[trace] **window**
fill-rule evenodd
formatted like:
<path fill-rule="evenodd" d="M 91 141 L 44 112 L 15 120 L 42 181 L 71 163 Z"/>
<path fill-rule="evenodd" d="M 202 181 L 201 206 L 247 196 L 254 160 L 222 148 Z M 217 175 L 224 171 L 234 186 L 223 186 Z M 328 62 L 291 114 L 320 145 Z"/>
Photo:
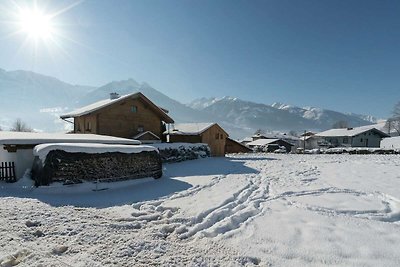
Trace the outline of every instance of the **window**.
<path fill-rule="evenodd" d="M 220 139 L 222 140 L 223 139 L 223 135 L 221 133 L 220 135 Z"/>
<path fill-rule="evenodd" d="M 343 143 L 346 144 L 348 143 L 348 137 L 344 137 L 343 139 Z"/>
<path fill-rule="evenodd" d="M 86 127 L 86 131 L 91 131 L 91 123 L 89 122 L 87 122 Z"/>
<path fill-rule="evenodd" d="M 132 114 L 133 113 L 137 113 L 137 106 L 132 106 L 131 109 Z"/>
<path fill-rule="evenodd" d="M 139 125 L 137 129 L 137 131 L 141 133 L 144 132 L 144 126 L 140 125 Z"/>
<path fill-rule="evenodd" d="M 363 142 L 363 138 L 360 138 L 360 142 Z"/>
<path fill-rule="evenodd" d="M 218 132 L 215 136 L 215 139 L 218 140 L 219 138 L 219 134 Z"/>

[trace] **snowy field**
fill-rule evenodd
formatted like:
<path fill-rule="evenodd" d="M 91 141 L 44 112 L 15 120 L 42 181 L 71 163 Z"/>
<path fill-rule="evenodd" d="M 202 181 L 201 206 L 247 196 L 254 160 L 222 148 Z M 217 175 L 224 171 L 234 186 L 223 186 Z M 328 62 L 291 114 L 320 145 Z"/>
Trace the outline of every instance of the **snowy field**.
<path fill-rule="evenodd" d="M 224 158 L 210 158 L 164 165 L 164 177 L 158 180 L 146 179 L 109 184 L 90 184 L 67 186 L 56 185 L 35 189 L 25 180 L 12 184 L 0 184 L 0 266 L 219 266 L 400 266 L 400 155 L 292 155 L 254 154 L 232 156 Z"/>

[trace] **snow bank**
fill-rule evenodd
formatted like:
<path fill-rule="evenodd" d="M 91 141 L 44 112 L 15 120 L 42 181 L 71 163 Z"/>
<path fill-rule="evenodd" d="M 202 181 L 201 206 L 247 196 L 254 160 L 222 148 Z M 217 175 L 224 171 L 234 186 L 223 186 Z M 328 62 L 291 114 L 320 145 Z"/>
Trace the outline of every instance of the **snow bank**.
<path fill-rule="evenodd" d="M 95 154 L 117 152 L 129 154 L 132 153 L 139 153 L 145 151 L 158 151 L 155 147 L 151 146 L 139 145 L 131 146 L 133 145 L 119 145 L 101 144 L 79 143 L 54 143 L 52 144 L 43 144 L 35 146 L 33 152 L 34 156 L 38 156 L 43 162 L 50 151 L 59 150 L 71 153 L 82 153 Z"/>

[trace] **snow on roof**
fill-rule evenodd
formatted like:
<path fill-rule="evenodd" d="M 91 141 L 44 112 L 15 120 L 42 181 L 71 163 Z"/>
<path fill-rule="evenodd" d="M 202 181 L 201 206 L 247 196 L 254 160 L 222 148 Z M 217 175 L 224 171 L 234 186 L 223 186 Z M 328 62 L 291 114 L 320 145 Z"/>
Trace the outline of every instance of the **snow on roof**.
<path fill-rule="evenodd" d="M 151 146 L 139 145 L 132 146 L 132 145 L 105 144 L 100 144 L 76 143 L 52 143 L 48 144 L 43 144 L 35 146 L 33 152 L 34 156 L 38 156 L 43 162 L 49 152 L 56 150 L 60 150 L 71 153 L 81 153 L 96 154 L 112 152 L 117 152 L 130 154 L 131 153 L 139 153 L 145 151 L 158 151 L 156 147 Z"/>
<path fill-rule="evenodd" d="M 171 135 L 197 135 L 202 133 L 217 123 L 180 123 L 178 124 L 174 124 L 174 129 L 168 131 L 165 133 L 169 133 Z"/>
<path fill-rule="evenodd" d="M 247 137 L 243 138 L 240 142 L 252 142 L 253 140 L 253 138 L 251 137 Z"/>
<path fill-rule="evenodd" d="M 388 136 L 387 134 L 375 128 L 375 125 L 366 125 L 368 126 L 364 126 L 352 128 L 348 128 L 332 129 L 322 132 L 316 134 L 316 136 L 327 137 L 343 136 L 352 137 L 368 131 L 373 130 L 377 132 L 383 136 Z"/>
<path fill-rule="evenodd" d="M 132 94 L 124 95 L 119 97 L 115 99 L 110 99 L 110 98 L 102 100 L 99 101 L 94 103 L 77 109 L 73 111 L 60 116 L 60 118 L 68 118 L 82 116 L 98 110 L 102 108 L 123 100 L 135 95 L 138 93 L 134 93 Z"/>
<path fill-rule="evenodd" d="M 143 135 L 149 134 L 156 138 L 157 140 L 161 140 L 160 139 L 157 135 L 150 131 L 146 131 L 141 133 L 140 133 L 133 137 L 133 139 L 140 139 L 140 137 L 145 136 Z"/>
<path fill-rule="evenodd" d="M 173 122 L 172 118 L 171 118 L 167 115 L 168 111 L 164 109 L 157 106 L 141 93 L 137 92 L 138 93 L 134 93 L 121 96 L 115 99 L 110 99 L 110 98 L 102 100 L 99 101 L 94 103 L 77 109 L 73 111 L 60 116 L 61 119 L 72 118 L 81 116 L 86 115 L 103 108 L 111 105 L 115 103 L 132 97 L 133 98 L 140 98 L 144 99 L 147 103 L 151 104 L 157 111 L 165 117 L 166 121 L 166 122 L 171 123 Z"/>
<path fill-rule="evenodd" d="M 280 139 L 291 140 L 295 140 L 295 141 L 299 140 L 299 137 L 291 136 L 293 135 L 288 135 L 280 133 L 265 133 L 263 134 L 256 134 L 251 137 L 255 138 L 272 139 Z"/>
<path fill-rule="evenodd" d="M 256 140 L 251 142 L 246 145 L 251 146 L 264 146 L 266 145 L 277 141 L 281 139 L 258 139 Z"/>
<path fill-rule="evenodd" d="M 136 145 L 141 144 L 140 141 L 135 140 L 102 135 L 86 134 L 77 134 L 55 133 L 45 133 L 23 132 L 14 132 L 0 131 L 0 144 L 19 145 L 34 145 L 48 143 L 94 143 L 113 144 L 117 144 Z"/>

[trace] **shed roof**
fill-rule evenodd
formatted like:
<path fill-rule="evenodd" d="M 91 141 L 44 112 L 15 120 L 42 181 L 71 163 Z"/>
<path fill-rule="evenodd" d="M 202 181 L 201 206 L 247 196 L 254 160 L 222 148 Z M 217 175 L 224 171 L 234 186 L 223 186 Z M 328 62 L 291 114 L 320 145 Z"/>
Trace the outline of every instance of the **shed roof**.
<path fill-rule="evenodd" d="M 299 137 L 291 136 L 293 135 L 288 135 L 280 133 L 264 133 L 262 134 L 256 134 L 252 136 L 252 138 L 269 139 L 283 139 L 297 141 L 299 140 Z"/>
<path fill-rule="evenodd" d="M 89 114 L 111 105 L 130 98 L 134 99 L 139 98 L 148 104 L 164 121 L 168 123 L 172 123 L 174 122 L 172 118 L 167 115 L 167 110 L 161 108 L 156 105 L 144 95 L 140 92 L 128 94 L 115 99 L 107 99 L 101 100 L 92 104 L 79 108 L 73 111 L 60 116 L 61 119 L 73 118 Z"/>
<path fill-rule="evenodd" d="M 246 145 L 251 146 L 264 146 L 275 142 L 280 141 L 287 143 L 289 145 L 294 146 L 288 142 L 284 141 L 286 140 L 278 139 L 258 139 L 256 140 L 251 142 Z"/>
<path fill-rule="evenodd" d="M 332 129 L 322 132 L 316 134 L 316 136 L 327 137 L 340 137 L 338 136 L 352 137 L 363 133 L 371 130 L 379 134 L 383 137 L 388 137 L 389 135 L 379 130 L 374 127 L 376 125 L 366 125 L 368 126 L 364 126 L 352 128 L 348 128 Z"/>
<path fill-rule="evenodd" d="M 114 144 L 119 144 L 136 145 L 141 144 L 140 141 L 135 140 L 102 135 L 88 134 L 77 134 L 55 133 L 46 133 L 24 132 L 14 132 L 0 131 L 0 144 L 7 145 L 33 145 L 49 143 L 91 143 Z"/>
<path fill-rule="evenodd" d="M 213 126 L 216 125 L 220 128 L 228 135 L 217 123 L 177 123 L 179 124 L 174 124 L 173 129 L 165 132 L 166 134 L 175 135 L 197 135 L 201 134 Z"/>

